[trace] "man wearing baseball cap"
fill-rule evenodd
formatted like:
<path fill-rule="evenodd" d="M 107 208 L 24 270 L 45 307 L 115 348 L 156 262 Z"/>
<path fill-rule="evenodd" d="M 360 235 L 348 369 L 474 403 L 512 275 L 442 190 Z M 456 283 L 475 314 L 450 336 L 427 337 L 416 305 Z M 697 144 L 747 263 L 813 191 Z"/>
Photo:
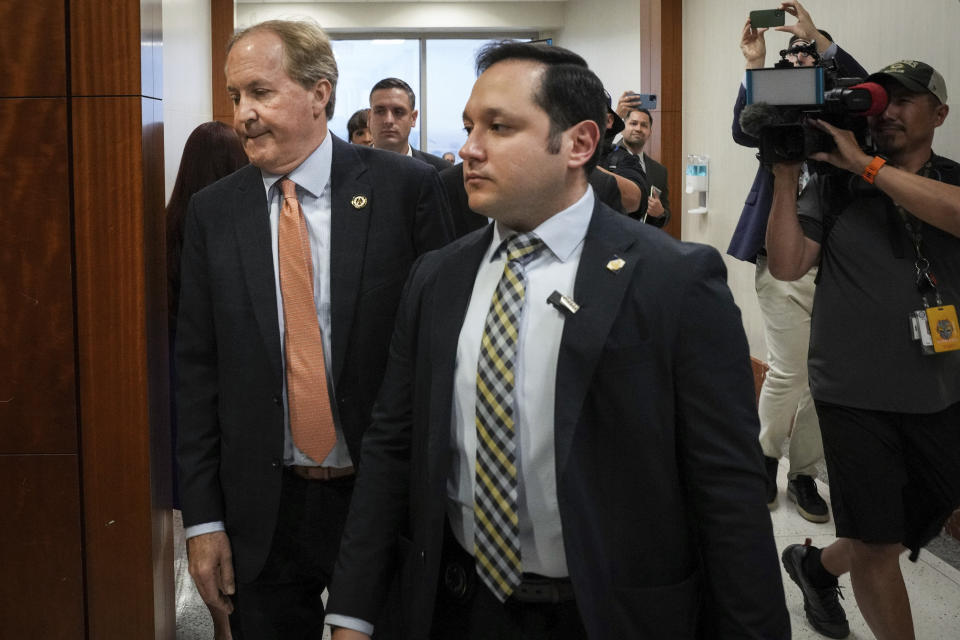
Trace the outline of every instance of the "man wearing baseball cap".
<path fill-rule="evenodd" d="M 803 592 L 808 618 L 821 633 L 838 639 L 850 633 L 838 598 L 837 576 L 849 571 L 859 609 L 877 638 L 915 638 L 910 606 L 898 559 L 906 546 L 915 560 L 921 547 L 938 534 L 945 520 L 960 503 L 960 332 L 956 311 L 960 298 L 960 164 L 932 153 L 933 135 L 948 115 L 947 92 L 942 76 L 927 63 L 905 59 L 888 66 L 868 79 L 882 85 L 890 98 L 886 108 L 868 121 L 876 152 L 862 150 L 852 132 L 815 121 L 836 142 L 836 149 L 811 155 L 843 171 L 814 175 L 798 199 L 799 164 L 774 165 L 775 185 L 767 235 L 768 266 L 775 277 L 786 280 L 799 277 L 819 262 L 820 276 L 814 299 L 809 358 L 809 380 L 822 431 L 838 540 L 822 549 L 806 545 L 789 545 L 783 552 L 784 567 Z"/>

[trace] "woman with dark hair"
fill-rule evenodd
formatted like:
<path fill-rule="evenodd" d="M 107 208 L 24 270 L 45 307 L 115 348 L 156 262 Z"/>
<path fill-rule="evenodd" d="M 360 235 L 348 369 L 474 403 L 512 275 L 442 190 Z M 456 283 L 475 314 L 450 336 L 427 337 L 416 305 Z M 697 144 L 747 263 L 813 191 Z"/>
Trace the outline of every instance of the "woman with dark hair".
<path fill-rule="evenodd" d="M 238 135 L 229 125 L 213 121 L 204 123 L 195 128 L 185 143 L 177 178 L 166 211 L 168 302 L 171 390 L 175 390 L 174 350 L 180 283 L 180 259 L 183 242 L 184 222 L 189 201 L 193 194 L 210 184 L 246 165 L 248 161 Z M 177 594 L 177 612 L 181 610 L 181 586 L 193 589 L 192 580 L 184 573 L 187 563 L 185 542 L 181 520 L 176 458 L 177 439 L 176 434 L 176 410 L 171 392 L 171 426 L 173 461 L 173 500 L 175 528 L 175 567 Z M 216 640 L 230 640 L 231 636 L 228 617 L 223 613 L 210 608 Z M 194 592 L 193 599 L 199 603 L 200 597 Z"/>
<path fill-rule="evenodd" d="M 373 146 L 373 138 L 368 126 L 369 107 L 356 111 L 349 119 L 347 125 L 349 142 L 360 145 Z"/>

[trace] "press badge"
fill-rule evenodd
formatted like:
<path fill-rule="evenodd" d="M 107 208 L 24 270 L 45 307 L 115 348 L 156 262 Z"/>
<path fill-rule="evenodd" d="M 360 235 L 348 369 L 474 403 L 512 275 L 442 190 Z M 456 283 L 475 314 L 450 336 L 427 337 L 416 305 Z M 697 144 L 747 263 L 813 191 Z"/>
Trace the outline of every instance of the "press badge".
<path fill-rule="evenodd" d="M 926 355 L 956 350 L 960 349 L 960 327 L 955 307 L 951 304 L 914 311 L 910 314 L 909 319 L 912 339 L 920 342 L 922 352 Z"/>
<path fill-rule="evenodd" d="M 960 349 L 960 327 L 958 327 L 958 316 L 954 305 L 945 305 L 947 306 L 932 307 L 925 310 L 929 333 L 931 337 L 934 351 L 938 353 Z"/>

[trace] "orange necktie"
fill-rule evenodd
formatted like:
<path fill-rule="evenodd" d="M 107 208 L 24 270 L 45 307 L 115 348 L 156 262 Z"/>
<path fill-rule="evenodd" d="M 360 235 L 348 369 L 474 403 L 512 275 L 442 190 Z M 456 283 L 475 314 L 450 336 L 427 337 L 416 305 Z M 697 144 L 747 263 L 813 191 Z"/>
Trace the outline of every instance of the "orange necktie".
<path fill-rule="evenodd" d="M 286 382 L 290 424 L 294 445 L 320 465 L 333 448 L 337 440 L 328 391 L 321 335 L 314 298 L 312 263 L 308 231 L 296 191 L 296 184 L 285 176 L 281 181 L 283 200 L 278 227 L 278 257 L 285 326 Z"/>

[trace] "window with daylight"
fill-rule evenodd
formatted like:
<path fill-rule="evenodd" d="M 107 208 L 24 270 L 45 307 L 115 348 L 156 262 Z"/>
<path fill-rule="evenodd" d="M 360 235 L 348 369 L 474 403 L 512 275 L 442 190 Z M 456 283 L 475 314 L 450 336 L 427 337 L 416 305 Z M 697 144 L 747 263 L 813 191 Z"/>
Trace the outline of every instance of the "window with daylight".
<path fill-rule="evenodd" d="M 456 154 L 465 139 L 462 123 L 462 113 L 476 77 L 475 58 L 477 51 L 487 43 L 510 37 L 526 41 L 531 39 L 530 34 L 510 34 L 493 37 L 472 37 L 356 38 L 331 34 L 332 44 L 339 70 L 335 114 L 329 125 L 332 132 L 343 139 L 347 139 L 346 122 L 356 110 L 369 107 L 369 90 L 378 81 L 387 77 L 397 77 L 407 82 L 413 89 L 419 114 L 416 126 L 411 131 L 409 145 L 437 155 L 450 151 Z"/>

